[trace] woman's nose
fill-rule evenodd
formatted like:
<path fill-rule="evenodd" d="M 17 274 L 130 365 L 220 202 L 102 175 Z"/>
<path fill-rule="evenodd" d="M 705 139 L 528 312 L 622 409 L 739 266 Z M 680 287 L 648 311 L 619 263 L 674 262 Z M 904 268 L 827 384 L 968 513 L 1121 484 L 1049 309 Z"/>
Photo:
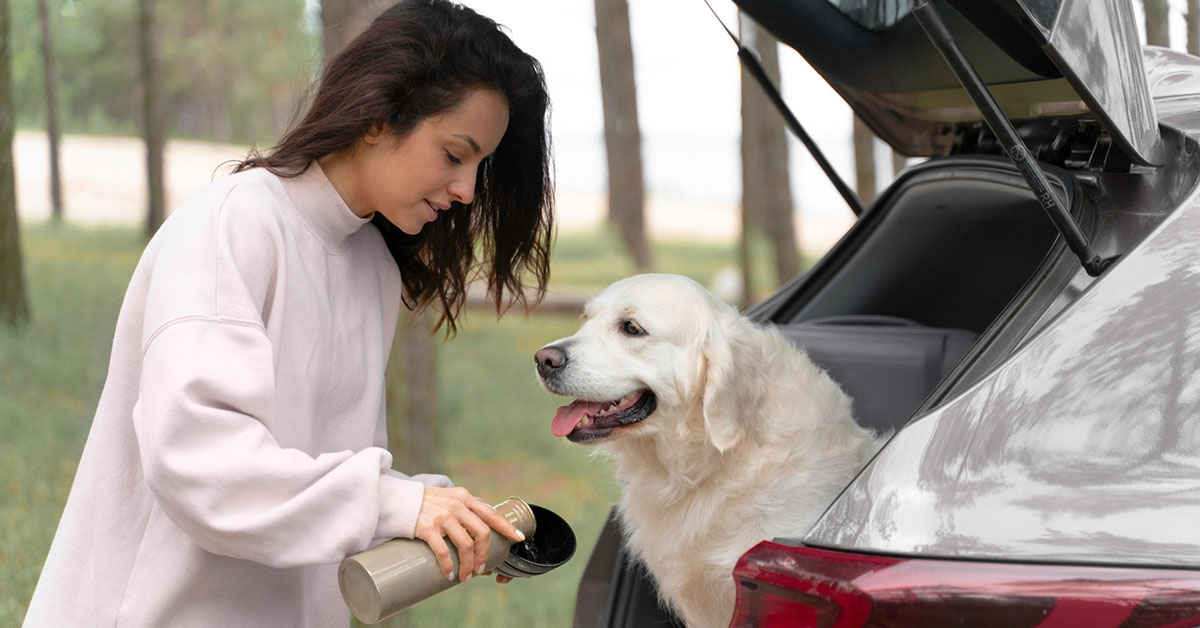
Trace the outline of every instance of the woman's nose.
<path fill-rule="evenodd" d="M 474 172 L 469 176 L 457 178 L 448 186 L 449 194 L 453 200 L 462 204 L 470 204 L 473 200 L 476 178 Z"/>

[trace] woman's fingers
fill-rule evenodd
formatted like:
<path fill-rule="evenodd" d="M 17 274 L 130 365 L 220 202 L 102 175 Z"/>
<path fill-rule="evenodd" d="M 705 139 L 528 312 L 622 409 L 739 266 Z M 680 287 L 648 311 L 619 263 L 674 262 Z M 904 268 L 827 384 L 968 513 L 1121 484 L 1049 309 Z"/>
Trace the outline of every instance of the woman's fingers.
<path fill-rule="evenodd" d="M 473 513 L 470 513 L 469 518 L 465 518 L 464 525 L 467 529 L 468 533 L 473 537 L 474 545 L 475 573 L 482 574 L 485 570 L 489 551 L 490 533 L 490 529 L 484 521 Z"/>
<path fill-rule="evenodd" d="M 435 531 L 419 537 L 428 545 L 435 555 L 441 572 L 448 579 L 452 579 L 453 575 L 453 565 L 450 550 L 442 535 L 439 532 Z"/>
<path fill-rule="evenodd" d="M 458 551 L 459 567 L 458 580 L 465 582 L 470 577 L 475 566 L 474 542 L 467 530 L 458 520 L 449 521 L 445 532 L 446 536 L 453 542 Z"/>
<path fill-rule="evenodd" d="M 426 487 L 421 510 L 419 514 L 414 536 L 423 540 L 430 546 L 438 560 L 439 567 L 449 579 L 454 579 L 452 555 L 446 539 L 450 541 L 457 550 L 459 565 L 458 579 L 465 582 L 475 573 L 484 574 L 489 549 L 490 531 L 494 529 L 506 537 L 515 541 L 524 540 L 524 535 L 492 507 L 461 487 L 446 488 Z M 500 582 L 512 580 L 507 578 Z"/>
<path fill-rule="evenodd" d="M 509 539 L 516 541 L 523 541 L 525 537 L 514 525 L 502 516 L 491 506 L 479 500 L 475 500 L 470 506 L 473 512 L 478 515 L 489 528 L 494 529 Z"/>

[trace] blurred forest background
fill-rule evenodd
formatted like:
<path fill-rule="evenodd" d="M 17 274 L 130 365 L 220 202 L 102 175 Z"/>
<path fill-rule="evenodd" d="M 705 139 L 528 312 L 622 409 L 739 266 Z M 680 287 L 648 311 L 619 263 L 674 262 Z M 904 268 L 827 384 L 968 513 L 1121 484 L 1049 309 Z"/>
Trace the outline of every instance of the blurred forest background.
<path fill-rule="evenodd" d="M 248 139 L 271 140 L 283 129 L 295 108 L 297 94 L 309 84 L 312 74 L 320 69 L 321 27 L 311 19 L 302 0 L 258 0 L 249 3 L 226 0 L 200 0 L 189 2 L 154 2 L 153 7 L 163 104 L 169 136 L 246 144 Z M 47 115 L 40 7 L 48 4 L 60 125 L 62 133 L 141 136 L 144 124 L 140 118 L 143 68 L 140 62 L 138 25 L 140 3 L 134 0 L 9 0 L 11 19 L 11 63 L 13 104 L 18 128 L 45 129 Z"/>
<path fill-rule="evenodd" d="M 126 283 L 146 242 L 180 196 L 220 173 L 221 162 L 242 157 L 249 146 L 269 147 L 297 113 L 324 60 L 390 3 L 373 0 L 190 0 L 0 0 L 0 526 L 0 626 L 20 625 L 62 510 L 105 376 L 113 329 Z M 389 371 L 390 446 L 402 470 L 443 472 L 494 504 L 515 493 L 560 513 L 574 526 L 580 544 L 575 559 L 553 575 L 501 586 L 489 581 L 457 587 L 389 620 L 389 626 L 568 626 L 579 576 L 617 493 L 607 461 L 550 436 L 548 426 L 558 401 L 538 389 L 530 360 L 538 346 L 574 331 L 582 301 L 618 278 L 644 270 L 688 274 L 738 306 L 751 304 L 812 263 L 853 219 L 827 182 L 820 205 L 835 205 L 832 226 L 813 230 L 813 186 L 796 186 L 798 164 L 820 176 L 753 81 L 743 79 L 730 116 L 713 123 L 735 129 L 735 197 L 722 203 L 666 199 L 647 184 L 647 167 L 654 168 L 656 138 L 643 135 L 638 122 L 661 74 L 646 81 L 633 69 L 647 57 L 629 17 L 652 6 L 706 13 L 699 0 L 521 0 L 547 16 L 584 8 L 593 56 L 567 63 L 594 63 L 603 136 L 582 141 L 556 132 L 560 174 L 589 170 L 600 183 L 598 191 L 559 188 L 560 231 L 554 254 L 551 296 L 528 317 L 516 312 L 499 321 L 485 307 L 469 309 L 458 337 L 447 344 L 428 333 L 428 318 L 402 321 Z M 866 206 L 908 161 L 882 144 L 842 106 L 816 119 L 801 117 L 818 138 L 836 138 L 823 147 Z M 794 99 L 804 64 L 724 0 L 713 3 L 723 20 L 758 50 L 767 70 L 794 101 L 830 101 L 830 90 L 817 82 L 802 83 L 804 99 Z M 1200 0 L 1135 2 L 1147 42 L 1195 51 Z M 506 24 L 500 2 L 464 2 Z M 576 102 L 567 94 L 556 102 L 556 116 L 572 117 Z M 538 43 L 516 24 L 507 24 L 527 51 Z M 180 180 L 167 165 L 169 161 L 193 175 Z M 136 167 L 116 158 L 136 149 Z M 735 50 L 726 37 L 721 53 L 732 59 Z M 720 67 L 737 76 L 736 60 Z M 65 141 L 88 147 L 63 151 Z M 594 205 L 594 217 L 575 216 Z"/>

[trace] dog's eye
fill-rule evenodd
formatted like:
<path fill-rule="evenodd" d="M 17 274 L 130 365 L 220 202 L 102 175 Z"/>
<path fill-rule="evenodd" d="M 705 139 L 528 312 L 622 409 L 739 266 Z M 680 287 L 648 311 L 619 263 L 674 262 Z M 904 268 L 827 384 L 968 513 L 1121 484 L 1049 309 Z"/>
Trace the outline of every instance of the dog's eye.
<path fill-rule="evenodd" d="M 634 322 L 630 320 L 623 320 L 620 326 L 621 331 L 626 334 L 632 336 L 641 336 L 646 334 L 645 330 L 644 330 Z"/>

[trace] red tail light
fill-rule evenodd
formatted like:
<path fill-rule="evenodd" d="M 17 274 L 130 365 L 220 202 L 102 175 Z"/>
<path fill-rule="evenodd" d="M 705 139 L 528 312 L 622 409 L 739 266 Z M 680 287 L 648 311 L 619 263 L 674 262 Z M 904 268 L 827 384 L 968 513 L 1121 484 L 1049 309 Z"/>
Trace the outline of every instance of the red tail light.
<path fill-rule="evenodd" d="M 1177 628 L 1200 626 L 1200 571 L 1168 569 L 1089 567 L 895 558 L 844 553 L 764 542 L 743 555 L 734 571 L 739 595 L 731 628 L 884 628 L 950 626 L 985 628 Z"/>

